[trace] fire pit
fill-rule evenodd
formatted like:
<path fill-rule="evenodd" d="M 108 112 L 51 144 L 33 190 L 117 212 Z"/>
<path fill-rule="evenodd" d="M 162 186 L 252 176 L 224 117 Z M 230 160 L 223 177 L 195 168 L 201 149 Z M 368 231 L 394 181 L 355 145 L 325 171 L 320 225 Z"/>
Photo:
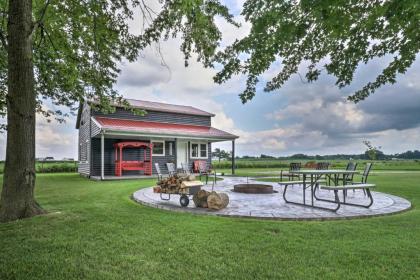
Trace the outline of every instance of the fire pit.
<path fill-rule="evenodd" d="M 272 185 L 258 184 L 236 184 L 238 185 L 234 185 L 234 187 L 233 191 L 236 192 L 240 193 L 257 194 L 270 194 L 275 192 Z"/>

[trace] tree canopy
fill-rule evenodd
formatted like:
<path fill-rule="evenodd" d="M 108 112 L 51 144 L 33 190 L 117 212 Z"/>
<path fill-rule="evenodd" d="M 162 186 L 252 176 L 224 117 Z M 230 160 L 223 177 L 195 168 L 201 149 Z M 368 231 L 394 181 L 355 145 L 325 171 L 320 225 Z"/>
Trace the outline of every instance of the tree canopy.
<path fill-rule="evenodd" d="M 193 52 L 198 53 L 198 60 L 208 65 L 222 37 L 215 23 L 215 16 L 224 18 L 233 24 L 232 18 L 227 9 L 216 0 L 175 1 L 163 0 L 159 1 L 160 9 L 156 13 L 146 0 L 116 0 L 112 1 L 94 0 L 89 1 L 19 0 L 0 0 L 0 116 L 7 116 L 7 134 L 6 156 L 3 185 L 0 201 L 0 222 L 13 220 L 46 213 L 35 200 L 34 193 L 36 175 L 35 166 L 35 149 L 36 111 L 47 117 L 53 116 L 61 122 L 66 114 L 59 109 L 49 108 L 43 104 L 45 100 L 74 110 L 79 102 L 89 100 L 94 108 L 106 112 L 115 111 L 115 105 L 123 105 L 135 112 L 139 111 L 131 107 L 114 88 L 123 60 L 134 61 L 145 47 L 162 38 L 181 35 L 181 49 L 187 62 Z M 136 12 L 142 17 L 145 28 L 141 34 L 131 32 L 130 25 Z"/>
<path fill-rule="evenodd" d="M 275 1 L 256 0 L 246 0 L 241 14 L 251 25 L 250 33 L 242 39 L 238 40 L 216 55 L 215 62 L 222 64 L 223 68 L 215 77 L 215 82 L 222 83 L 237 74 L 245 74 L 247 77 L 245 90 L 239 95 L 244 104 L 255 96 L 259 76 L 269 69 L 276 61 L 281 63 L 279 69 L 274 69 L 277 73 L 265 85 L 264 90 L 270 92 L 281 88 L 292 75 L 297 73 L 299 65 L 305 65 L 306 69 L 305 79 L 309 82 L 316 81 L 323 71 L 336 77 L 336 85 L 340 88 L 350 85 L 359 64 L 367 63 L 376 58 L 388 55 L 392 56 L 392 60 L 375 79 L 354 92 L 348 99 L 355 102 L 363 100 L 384 84 L 396 82 L 396 74 L 405 73 L 414 61 L 420 49 L 420 1 L 416 0 L 282 0 Z"/>
<path fill-rule="evenodd" d="M 37 111 L 48 117 L 54 115 L 59 121 L 67 114 L 59 110 L 53 111 L 42 105 L 45 100 L 50 100 L 55 105 L 63 105 L 74 109 L 80 100 L 97 100 L 94 105 L 104 111 L 110 111 L 114 109 L 111 105 L 116 102 L 129 106 L 114 88 L 120 69 L 121 61 L 126 60 L 131 62 L 137 59 L 144 48 L 161 39 L 180 36 L 182 40 L 181 50 L 187 61 L 193 52 L 198 53 L 198 59 L 208 65 L 220 41 L 221 34 L 214 21 L 216 15 L 234 24 L 228 9 L 216 0 L 188 1 L 160 1 L 161 9 L 157 12 L 145 0 L 87 1 L 75 1 L 33 0 L 33 31 L 31 35 L 33 43 L 33 57 L 35 77 L 35 91 L 37 95 Z M 0 0 L 1 21 L 0 22 L 0 116 L 6 116 L 7 76 L 7 45 L 8 1 Z M 142 19 L 143 26 L 136 26 L 131 30 L 130 25 L 135 17 Z M 143 33 L 137 34 L 141 28 Z"/>

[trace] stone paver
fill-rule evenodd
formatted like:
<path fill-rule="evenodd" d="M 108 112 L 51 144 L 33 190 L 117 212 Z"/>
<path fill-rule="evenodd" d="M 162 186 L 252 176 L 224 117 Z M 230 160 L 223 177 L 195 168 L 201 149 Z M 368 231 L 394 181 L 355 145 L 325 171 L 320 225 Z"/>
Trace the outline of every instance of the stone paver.
<path fill-rule="evenodd" d="M 252 194 L 236 193 L 232 191 L 233 185 L 246 182 L 248 180 L 243 177 L 224 177 L 224 181 L 218 181 L 214 189 L 216 192 L 226 192 L 229 196 L 230 202 L 227 208 L 218 211 L 195 207 L 191 198 L 189 207 L 181 207 L 179 203 L 179 195 L 172 195 L 170 201 L 165 201 L 161 200 L 159 194 L 153 193 L 152 187 L 141 189 L 133 193 L 133 199 L 141 204 L 167 210 L 193 213 L 199 214 L 240 217 L 247 217 L 265 219 L 302 220 L 343 219 L 385 215 L 401 212 L 411 208 L 411 204 L 408 200 L 389 194 L 378 192 L 372 192 L 374 203 L 369 209 L 358 207 L 342 205 L 336 213 L 328 211 L 289 204 L 284 201 L 282 195 L 283 188 L 274 183 L 266 182 L 260 182 L 264 184 L 271 184 L 278 193 L 268 194 Z M 364 203 L 369 201 L 360 189 L 356 192 L 348 191 L 347 201 L 351 202 Z M 295 186 L 288 190 L 287 196 L 288 200 L 295 201 L 302 201 L 302 186 Z M 333 192 L 321 190 L 318 196 L 323 197 L 333 198 Z M 315 201 L 316 205 L 330 207 L 334 208 L 334 204 L 319 201 Z M 310 193 L 307 189 L 307 204 L 310 200 Z M 249 179 L 249 183 L 254 183 L 259 181 Z M 211 186 L 205 186 L 204 189 L 211 190 Z"/>

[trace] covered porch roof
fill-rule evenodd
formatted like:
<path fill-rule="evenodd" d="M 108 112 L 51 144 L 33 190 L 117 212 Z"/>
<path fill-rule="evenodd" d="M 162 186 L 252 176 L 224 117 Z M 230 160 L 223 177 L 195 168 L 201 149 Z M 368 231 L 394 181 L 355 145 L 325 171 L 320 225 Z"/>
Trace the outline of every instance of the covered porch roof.
<path fill-rule="evenodd" d="M 156 137 L 163 137 L 194 138 L 207 139 L 214 142 L 219 141 L 235 140 L 240 137 L 213 127 L 181 124 L 176 124 L 153 122 L 149 122 L 134 120 L 121 119 L 101 117 L 92 117 L 93 121 L 97 124 L 102 131 L 107 134 L 135 134 Z"/>

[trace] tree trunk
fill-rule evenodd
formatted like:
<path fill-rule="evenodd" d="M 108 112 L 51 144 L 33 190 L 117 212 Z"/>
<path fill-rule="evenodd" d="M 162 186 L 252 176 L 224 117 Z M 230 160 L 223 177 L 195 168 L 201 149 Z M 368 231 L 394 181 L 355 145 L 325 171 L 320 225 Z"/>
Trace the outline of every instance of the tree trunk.
<path fill-rule="evenodd" d="M 34 88 L 34 77 L 32 51 L 32 0 L 9 0 L 8 37 L 8 83 L 7 106 L 7 145 L 3 187 L 0 202 L 0 221 L 5 222 L 45 213 L 34 199 L 35 173 L 35 114 L 36 98 Z"/>

